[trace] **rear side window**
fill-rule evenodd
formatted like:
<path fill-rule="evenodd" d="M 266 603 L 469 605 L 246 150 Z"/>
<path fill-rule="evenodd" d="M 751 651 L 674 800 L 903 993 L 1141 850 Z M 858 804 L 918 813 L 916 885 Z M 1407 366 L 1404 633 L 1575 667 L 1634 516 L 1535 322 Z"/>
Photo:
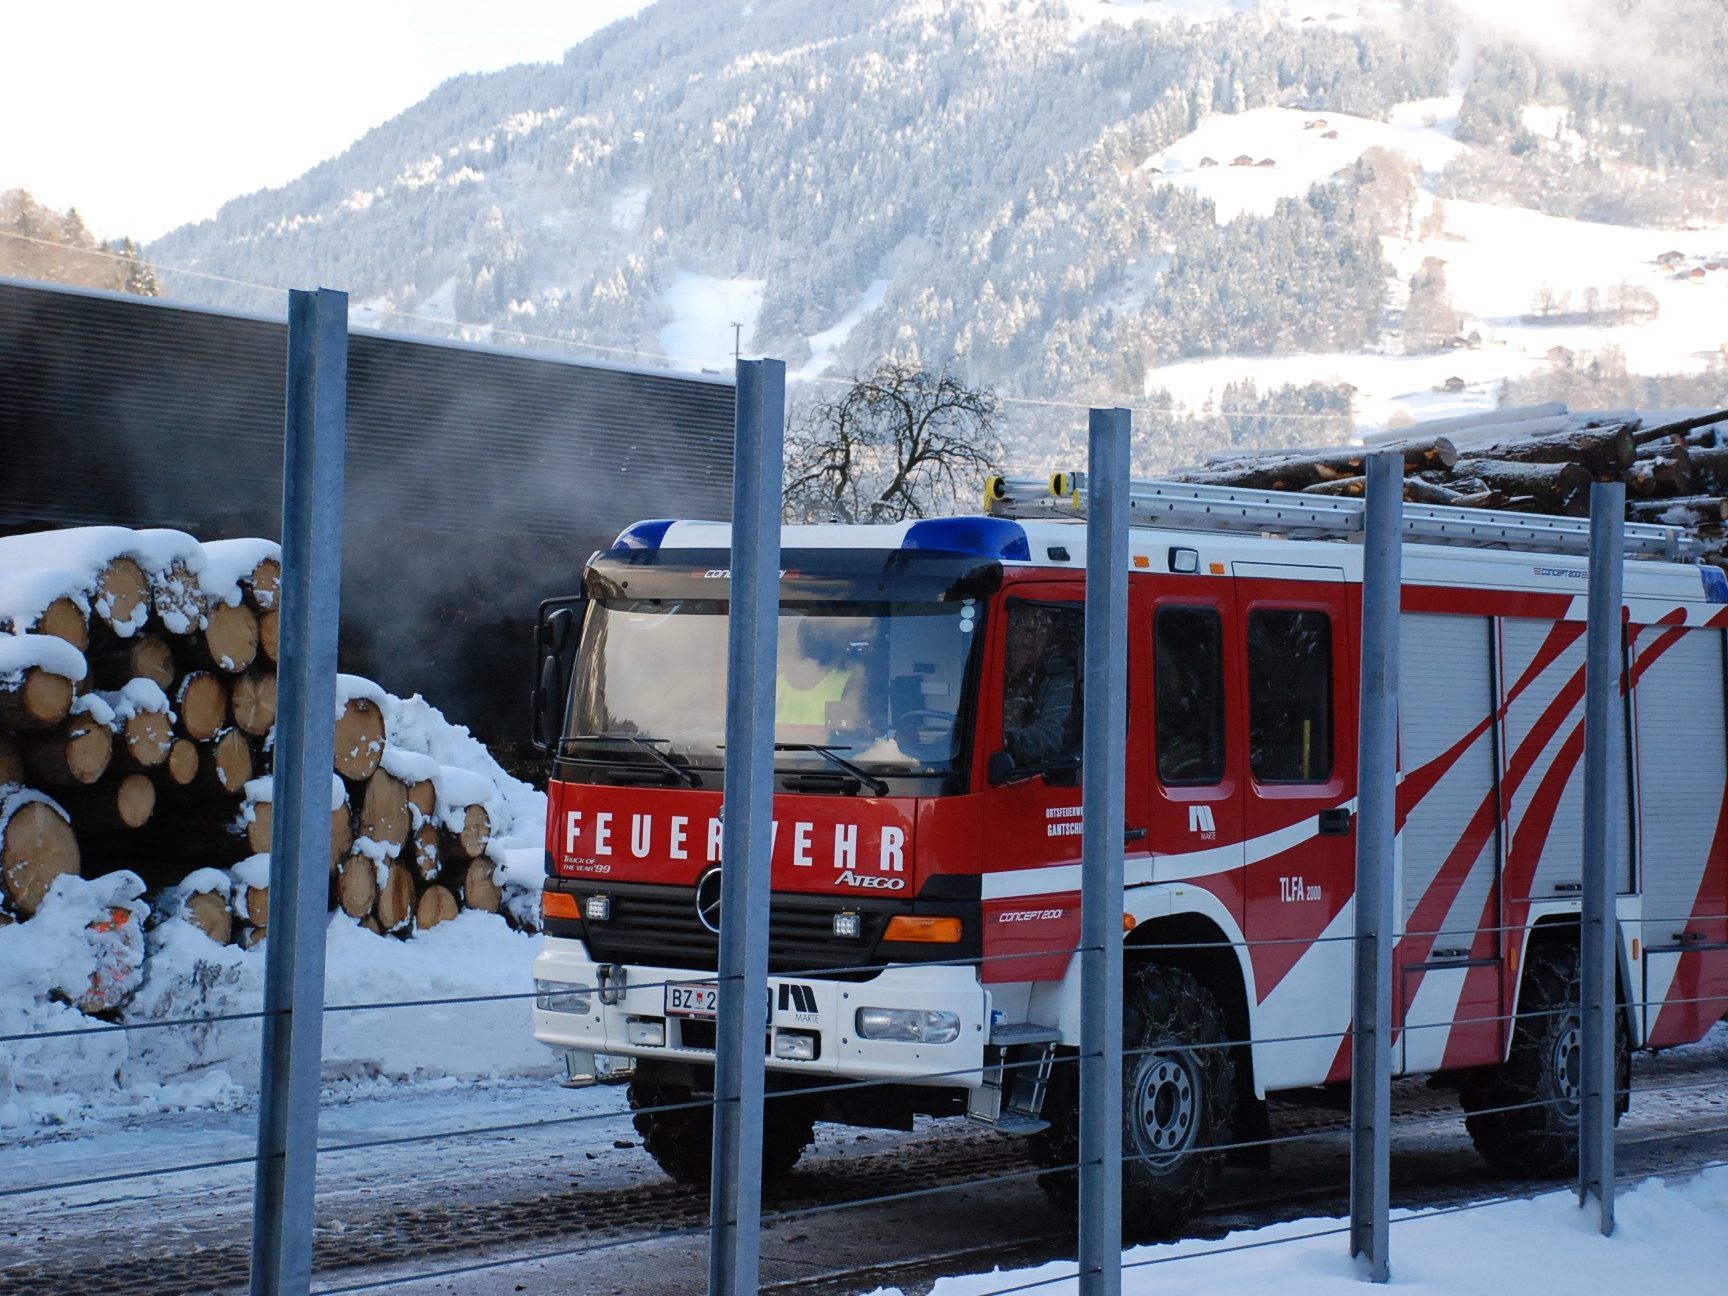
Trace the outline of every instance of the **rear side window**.
<path fill-rule="evenodd" d="M 1250 613 L 1247 624 L 1250 764 L 1254 778 L 1261 783 L 1323 782 L 1330 778 L 1333 758 L 1331 621 L 1324 611 L 1305 609 L 1259 609 Z"/>
<path fill-rule="evenodd" d="M 1218 613 L 1210 607 L 1169 607 L 1158 610 L 1155 621 L 1155 681 L 1158 772 L 1165 785 L 1206 785 L 1220 782 L 1225 766 L 1223 698 L 1222 627 Z"/>

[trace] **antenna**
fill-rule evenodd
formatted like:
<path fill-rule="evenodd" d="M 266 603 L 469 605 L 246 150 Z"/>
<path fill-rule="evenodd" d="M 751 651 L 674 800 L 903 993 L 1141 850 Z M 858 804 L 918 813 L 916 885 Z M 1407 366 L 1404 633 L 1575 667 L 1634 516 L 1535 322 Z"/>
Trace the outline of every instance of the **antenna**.
<path fill-rule="evenodd" d="M 735 361 L 741 358 L 741 337 L 742 323 L 738 321 L 732 321 L 731 326 L 734 330 L 735 335 L 734 344 L 734 355 Z"/>

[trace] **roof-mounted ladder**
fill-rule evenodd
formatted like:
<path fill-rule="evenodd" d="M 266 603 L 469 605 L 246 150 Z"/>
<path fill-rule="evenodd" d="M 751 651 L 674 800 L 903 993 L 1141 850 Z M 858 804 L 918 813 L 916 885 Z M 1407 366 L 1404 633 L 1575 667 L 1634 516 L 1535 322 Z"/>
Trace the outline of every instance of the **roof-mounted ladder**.
<path fill-rule="evenodd" d="M 1137 479 L 1130 483 L 1129 510 L 1131 524 L 1183 530 L 1246 532 L 1292 537 L 1346 539 L 1359 537 L 1364 527 L 1365 501 L 1359 498 L 1299 494 Z M 1582 555 L 1589 551 L 1588 519 L 1406 502 L 1403 508 L 1403 530 L 1406 541 L 1488 548 L 1518 549 Z M 1086 516 L 1086 485 L 1083 473 L 1057 473 L 1047 479 L 995 477 L 986 486 L 986 506 L 990 515 L 1023 519 L 1074 519 Z M 1624 548 L 1628 556 L 1679 562 L 1695 558 L 1701 550 L 1698 542 L 1678 528 L 1663 525 L 1626 523 Z"/>

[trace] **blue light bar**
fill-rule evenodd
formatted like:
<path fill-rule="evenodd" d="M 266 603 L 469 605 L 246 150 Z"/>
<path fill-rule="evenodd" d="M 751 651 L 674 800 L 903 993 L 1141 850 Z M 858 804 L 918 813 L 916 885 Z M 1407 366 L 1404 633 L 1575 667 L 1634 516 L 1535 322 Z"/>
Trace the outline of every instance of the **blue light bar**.
<path fill-rule="evenodd" d="M 660 549 L 667 531 L 673 523 L 672 519 L 638 521 L 619 534 L 612 547 L 616 549 L 656 552 Z"/>
<path fill-rule="evenodd" d="M 951 517 L 921 520 L 913 524 L 902 541 L 902 549 L 946 552 L 1007 560 L 1030 561 L 1030 544 L 1023 527 L 1013 520 L 985 517 Z"/>

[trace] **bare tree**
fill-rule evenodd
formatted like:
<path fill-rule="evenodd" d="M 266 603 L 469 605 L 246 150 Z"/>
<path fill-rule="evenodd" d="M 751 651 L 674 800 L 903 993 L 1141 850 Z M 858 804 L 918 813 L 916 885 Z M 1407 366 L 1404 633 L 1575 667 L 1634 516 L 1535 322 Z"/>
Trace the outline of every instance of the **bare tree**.
<path fill-rule="evenodd" d="M 788 520 L 897 521 L 959 511 L 980 496 L 986 477 L 993 473 L 1003 451 L 996 434 L 1000 404 L 992 391 L 972 389 L 945 371 L 934 374 L 913 363 L 883 358 L 834 402 L 817 405 L 791 432 L 787 440 L 786 513 Z"/>

